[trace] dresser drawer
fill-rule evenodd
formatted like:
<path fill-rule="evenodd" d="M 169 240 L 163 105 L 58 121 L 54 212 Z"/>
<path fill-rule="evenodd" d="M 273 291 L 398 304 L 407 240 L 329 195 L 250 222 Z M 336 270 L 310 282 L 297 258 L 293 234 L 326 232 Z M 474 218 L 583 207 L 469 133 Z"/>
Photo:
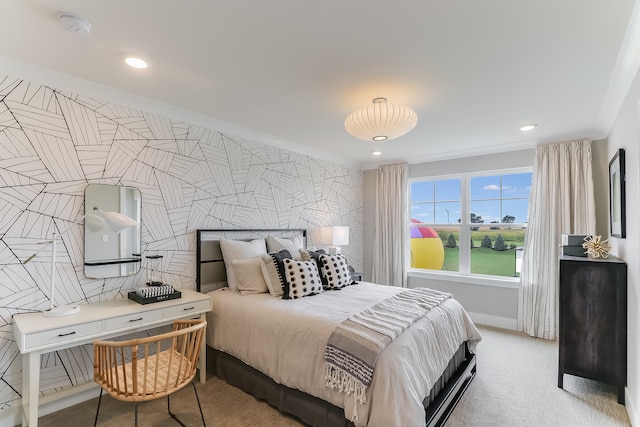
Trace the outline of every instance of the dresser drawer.
<path fill-rule="evenodd" d="M 199 314 L 204 311 L 210 311 L 210 299 L 203 300 L 187 303 L 182 304 L 164 309 L 164 318 L 174 318 L 188 316 L 190 313 Z"/>
<path fill-rule="evenodd" d="M 61 344 L 68 340 L 75 340 L 79 338 L 102 333 L 102 321 L 94 321 L 61 328 L 34 333 L 30 334 L 25 337 L 25 350 L 28 351 L 30 349 L 46 345 L 57 344 Z"/>
<path fill-rule="evenodd" d="M 148 323 L 162 320 L 162 310 L 158 309 L 156 310 L 152 310 L 108 319 L 105 322 L 106 331 L 112 331 L 127 328 L 131 328 Z"/>

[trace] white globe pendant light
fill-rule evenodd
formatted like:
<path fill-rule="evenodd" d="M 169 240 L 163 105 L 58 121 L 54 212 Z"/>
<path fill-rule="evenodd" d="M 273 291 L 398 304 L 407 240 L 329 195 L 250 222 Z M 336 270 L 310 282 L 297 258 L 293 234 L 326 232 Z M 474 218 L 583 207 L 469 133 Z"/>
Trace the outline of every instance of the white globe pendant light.
<path fill-rule="evenodd" d="M 384 141 L 393 139 L 401 136 L 412 130 L 417 125 L 417 115 L 410 107 L 388 103 L 386 98 L 374 98 L 373 104 L 353 112 L 346 118 L 344 125 L 347 132 L 357 138 L 368 141 Z"/>

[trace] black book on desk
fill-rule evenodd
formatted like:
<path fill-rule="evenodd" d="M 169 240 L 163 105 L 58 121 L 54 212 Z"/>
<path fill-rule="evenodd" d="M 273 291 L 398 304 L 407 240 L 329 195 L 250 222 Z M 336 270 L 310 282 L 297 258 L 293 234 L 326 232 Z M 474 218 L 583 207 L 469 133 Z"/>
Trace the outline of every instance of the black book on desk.
<path fill-rule="evenodd" d="M 148 304 L 167 300 L 176 299 L 181 297 L 181 292 L 176 290 L 170 285 L 163 285 L 161 286 L 150 286 L 137 289 L 128 293 L 128 298 L 140 304 Z"/>

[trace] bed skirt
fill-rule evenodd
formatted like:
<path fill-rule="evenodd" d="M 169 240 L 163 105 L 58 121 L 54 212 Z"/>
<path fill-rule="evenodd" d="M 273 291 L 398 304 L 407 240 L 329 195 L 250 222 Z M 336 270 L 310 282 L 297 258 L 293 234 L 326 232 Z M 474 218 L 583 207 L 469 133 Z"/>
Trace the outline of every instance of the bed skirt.
<path fill-rule="evenodd" d="M 294 416 L 306 424 L 315 427 L 352 427 L 355 425 L 344 417 L 344 410 L 328 402 L 295 389 L 278 384 L 269 377 L 234 357 L 228 354 L 207 346 L 207 370 L 229 383 L 277 408 L 280 412 Z M 469 352 L 464 342 L 450 361 L 444 372 L 423 402 L 426 409 L 426 426 L 442 426 L 475 375 L 476 371 L 475 355 Z"/>

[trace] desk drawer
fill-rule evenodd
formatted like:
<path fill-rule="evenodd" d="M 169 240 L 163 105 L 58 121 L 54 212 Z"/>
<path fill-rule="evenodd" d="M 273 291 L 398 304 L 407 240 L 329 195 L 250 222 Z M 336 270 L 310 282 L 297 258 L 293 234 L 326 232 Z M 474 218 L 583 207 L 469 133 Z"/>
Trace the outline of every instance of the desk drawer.
<path fill-rule="evenodd" d="M 164 318 L 172 318 L 183 317 L 187 316 L 191 313 L 198 314 L 204 311 L 210 310 L 210 300 L 208 299 L 206 300 L 198 301 L 182 304 L 164 309 Z"/>
<path fill-rule="evenodd" d="M 105 325 L 106 331 L 112 331 L 127 328 L 131 328 L 148 323 L 158 321 L 162 319 L 162 310 L 159 309 L 153 310 L 141 312 L 115 318 L 106 319 Z"/>
<path fill-rule="evenodd" d="M 28 350 L 32 348 L 39 347 L 44 345 L 57 344 L 63 343 L 68 340 L 75 340 L 79 338 L 102 333 L 102 321 L 95 321 L 66 327 L 39 332 L 27 335 L 25 339 L 25 349 Z"/>

